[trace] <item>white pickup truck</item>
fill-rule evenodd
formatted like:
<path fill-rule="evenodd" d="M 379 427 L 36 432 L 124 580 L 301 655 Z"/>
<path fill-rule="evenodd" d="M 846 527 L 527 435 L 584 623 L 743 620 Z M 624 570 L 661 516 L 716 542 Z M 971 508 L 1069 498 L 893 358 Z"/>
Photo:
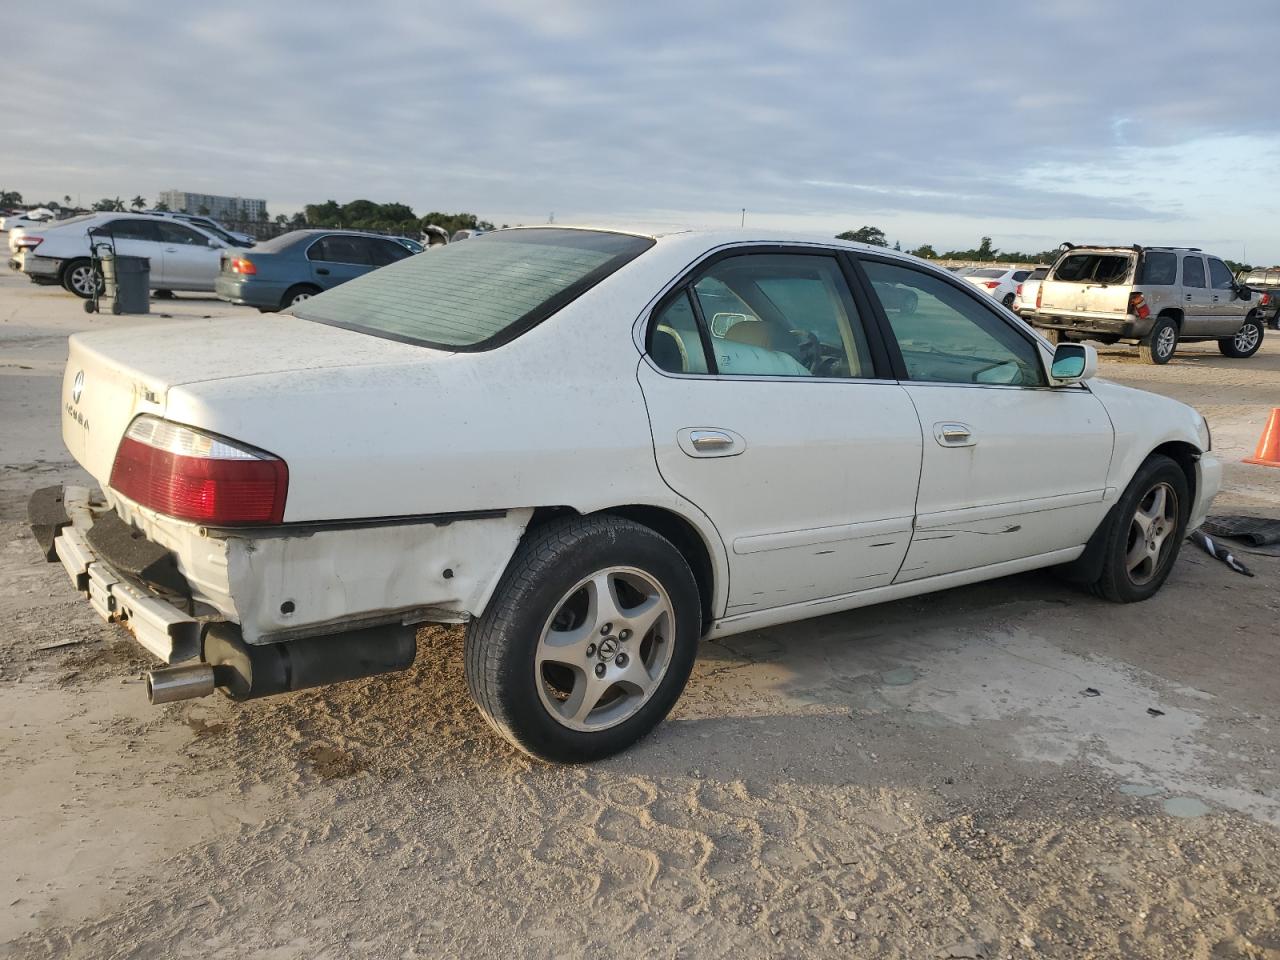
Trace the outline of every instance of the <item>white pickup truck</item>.
<path fill-rule="evenodd" d="M 64 443 L 102 489 L 48 487 L 31 498 L 30 522 L 42 547 L 104 617 L 122 624 L 162 662 L 148 682 L 154 703 L 222 691 L 239 700 L 409 667 L 418 623 L 467 623 L 466 675 L 479 710 L 510 741 L 541 758 L 574 761 L 603 756 L 630 745 L 667 715 L 689 676 L 698 641 L 1053 565 L 1114 601 L 1143 601 L 1165 582 L 1186 529 L 1204 517 L 1221 477 L 1203 416 L 1176 401 L 1096 380 L 1092 347 L 1047 342 L 963 280 L 906 255 L 839 241 L 746 234 L 534 228 L 498 231 L 399 262 L 300 303 L 286 314 L 74 335 L 60 398 Z"/>

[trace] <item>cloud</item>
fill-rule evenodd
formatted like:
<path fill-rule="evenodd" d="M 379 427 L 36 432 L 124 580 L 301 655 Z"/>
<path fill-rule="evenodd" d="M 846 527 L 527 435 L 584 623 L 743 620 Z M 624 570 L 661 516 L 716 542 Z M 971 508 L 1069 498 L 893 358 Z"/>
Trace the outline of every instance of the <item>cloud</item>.
<path fill-rule="evenodd" d="M 7 188 L 33 195 L 157 193 L 168 186 L 266 197 L 275 211 L 330 197 L 405 200 L 419 209 L 466 208 L 502 222 L 527 217 L 623 218 L 683 209 L 692 220 L 736 217 L 743 206 L 763 216 L 846 227 L 872 217 L 976 235 L 997 221 L 1059 233 L 1055 220 L 1095 221 L 1138 233 L 1218 222 L 1218 235 L 1256 231 L 1249 248 L 1280 247 L 1257 225 L 1228 225 L 1255 179 L 1238 180 L 1232 211 L 1219 210 L 1220 190 L 1175 184 L 1178 150 L 1190 144 L 1220 143 L 1229 148 L 1222 163 L 1248 165 L 1239 145 L 1280 144 L 1277 111 L 1248 106 L 1280 100 L 1278 72 L 1249 68 L 1249 33 L 1280 32 L 1280 11 L 1268 0 L 1238 3 L 1230 18 L 1188 14 L 1162 3 L 1076 0 L 1066 5 L 954 5 L 740 2 L 613 4 L 473 0 L 465 5 L 221 0 L 217 3 L 63 0 L 48 55 L 4 58 L 0 79 L 11 92 L 0 137 L 0 169 Z M 15 36 L 45 36 L 39 4 L 5 12 Z M 1130 180 L 1119 190 L 1098 189 L 1113 172 Z"/>

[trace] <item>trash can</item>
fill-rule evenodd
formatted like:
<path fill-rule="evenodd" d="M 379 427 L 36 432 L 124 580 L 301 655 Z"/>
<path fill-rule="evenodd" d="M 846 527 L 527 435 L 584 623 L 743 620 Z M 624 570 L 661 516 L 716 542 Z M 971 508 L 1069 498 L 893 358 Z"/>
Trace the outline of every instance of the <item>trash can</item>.
<path fill-rule="evenodd" d="M 102 268 L 104 283 L 104 298 L 110 300 L 112 314 L 149 314 L 149 258 L 123 255 L 102 258 Z"/>

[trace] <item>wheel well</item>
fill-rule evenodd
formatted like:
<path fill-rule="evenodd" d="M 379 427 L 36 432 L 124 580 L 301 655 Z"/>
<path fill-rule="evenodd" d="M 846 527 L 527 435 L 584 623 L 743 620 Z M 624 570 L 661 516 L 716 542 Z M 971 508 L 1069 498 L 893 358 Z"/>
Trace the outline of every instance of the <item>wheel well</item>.
<path fill-rule="evenodd" d="M 1173 460 L 1182 470 L 1186 478 L 1192 502 L 1194 503 L 1196 492 L 1196 469 L 1195 465 L 1200 455 L 1200 451 L 1192 444 L 1181 441 L 1170 441 L 1158 446 L 1151 454 L 1161 454 Z"/>
<path fill-rule="evenodd" d="M 623 505 L 598 512 L 619 516 L 648 527 L 669 540 L 682 554 L 692 570 L 699 593 L 703 630 L 714 620 L 713 608 L 714 596 L 714 569 L 710 553 L 703 539 L 694 526 L 678 514 L 660 507 L 641 505 Z M 526 533 L 552 520 L 579 513 L 574 508 L 559 506 L 536 508 L 527 528 Z"/>
<path fill-rule="evenodd" d="M 1184 315 L 1182 309 L 1173 308 L 1169 308 L 1161 311 L 1158 317 L 1168 317 L 1173 319 L 1179 330 L 1181 330 Z"/>

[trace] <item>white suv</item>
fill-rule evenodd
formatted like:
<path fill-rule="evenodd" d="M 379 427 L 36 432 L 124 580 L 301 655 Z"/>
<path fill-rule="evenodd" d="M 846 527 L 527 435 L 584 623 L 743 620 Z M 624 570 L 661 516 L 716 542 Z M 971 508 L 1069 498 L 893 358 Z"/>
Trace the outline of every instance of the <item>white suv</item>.
<path fill-rule="evenodd" d="M 87 299 L 100 281 L 90 259 L 92 242 L 111 241 L 117 254 L 149 258 L 150 262 L 150 287 L 155 290 L 212 292 L 219 271 L 222 251 L 229 246 L 223 240 L 193 225 L 143 214 L 102 213 L 73 219 L 43 229 L 26 231 L 13 242 L 17 248 L 9 264 L 37 282 L 61 283 L 68 291 Z"/>

